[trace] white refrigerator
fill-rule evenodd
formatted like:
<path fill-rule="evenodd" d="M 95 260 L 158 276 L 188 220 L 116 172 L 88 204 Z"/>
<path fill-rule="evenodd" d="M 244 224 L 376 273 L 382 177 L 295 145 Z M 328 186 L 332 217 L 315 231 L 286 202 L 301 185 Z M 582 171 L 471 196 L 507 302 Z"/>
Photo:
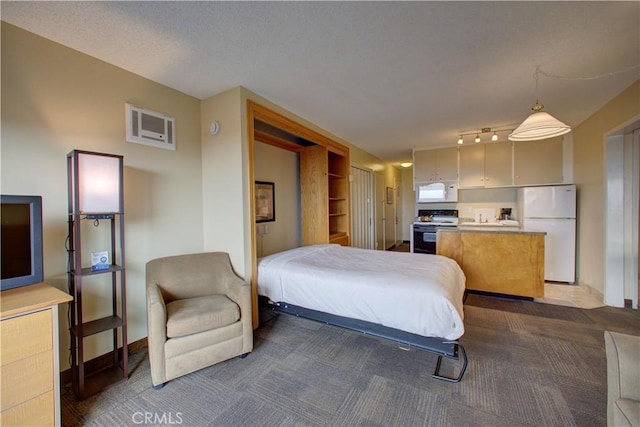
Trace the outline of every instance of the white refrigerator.
<path fill-rule="evenodd" d="M 517 198 L 518 213 L 523 231 L 542 231 L 547 233 L 545 237 L 545 281 L 575 283 L 576 233 L 576 185 L 559 185 L 557 186 L 527 187 L 519 188 Z"/>

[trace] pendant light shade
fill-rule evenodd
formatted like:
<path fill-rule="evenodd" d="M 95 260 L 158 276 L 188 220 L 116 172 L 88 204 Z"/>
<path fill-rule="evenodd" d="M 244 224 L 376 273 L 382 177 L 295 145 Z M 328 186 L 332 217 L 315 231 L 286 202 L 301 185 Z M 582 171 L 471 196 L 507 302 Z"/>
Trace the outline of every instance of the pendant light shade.
<path fill-rule="evenodd" d="M 537 103 L 532 109 L 534 112 L 519 125 L 512 133 L 508 135 L 508 139 L 512 141 L 528 141 L 545 139 L 563 135 L 571 131 L 571 127 L 555 118 L 551 115 L 543 111 L 543 105 Z"/>

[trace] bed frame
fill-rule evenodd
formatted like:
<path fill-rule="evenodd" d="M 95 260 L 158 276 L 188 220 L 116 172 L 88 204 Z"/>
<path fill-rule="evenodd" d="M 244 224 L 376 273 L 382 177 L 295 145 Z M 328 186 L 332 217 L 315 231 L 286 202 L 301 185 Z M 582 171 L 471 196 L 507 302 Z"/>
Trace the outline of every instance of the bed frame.
<path fill-rule="evenodd" d="M 275 312 L 287 314 L 312 320 L 388 340 L 410 348 L 414 348 L 434 353 L 438 355 L 436 366 L 432 378 L 455 383 L 460 382 L 467 368 L 468 360 L 464 347 L 455 340 L 446 340 L 441 338 L 427 337 L 383 326 L 378 324 L 326 313 L 282 302 L 273 302 L 266 299 L 269 309 Z M 440 369 L 443 356 L 451 359 L 458 360 L 462 359 L 462 366 L 458 377 L 448 377 L 440 374 Z"/>

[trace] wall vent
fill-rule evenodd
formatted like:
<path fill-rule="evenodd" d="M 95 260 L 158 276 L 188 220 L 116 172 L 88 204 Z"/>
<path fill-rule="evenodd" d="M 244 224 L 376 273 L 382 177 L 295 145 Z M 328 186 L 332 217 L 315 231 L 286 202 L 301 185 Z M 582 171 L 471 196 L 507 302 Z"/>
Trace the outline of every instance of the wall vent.
<path fill-rule="evenodd" d="M 126 116 L 126 141 L 129 142 L 152 146 L 170 150 L 176 150 L 175 131 L 175 119 L 156 112 L 139 108 L 127 103 L 125 104 Z"/>

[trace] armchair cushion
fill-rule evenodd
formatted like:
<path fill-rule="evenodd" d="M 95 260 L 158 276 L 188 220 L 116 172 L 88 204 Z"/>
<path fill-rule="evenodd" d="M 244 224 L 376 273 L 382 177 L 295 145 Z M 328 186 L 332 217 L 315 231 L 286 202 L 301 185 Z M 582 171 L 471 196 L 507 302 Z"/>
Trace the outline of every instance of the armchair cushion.
<path fill-rule="evenodd" d="M 173 338 L 180 337 L 222 327 L 237 322 L 240 318 L 240 310 L 237 304 L 224 295 L 215 294 L 204 296 L 177 300 L 166 304 L 167 320 L 167 338 Z"/>
<path fill-rule="evenodd" d="M 619 399 L 614 403 L 615 407 L 613 418 L 614 421 L 613 426 L 640 426 L 640 402 L 636 400 L 624 399 Z"/>

